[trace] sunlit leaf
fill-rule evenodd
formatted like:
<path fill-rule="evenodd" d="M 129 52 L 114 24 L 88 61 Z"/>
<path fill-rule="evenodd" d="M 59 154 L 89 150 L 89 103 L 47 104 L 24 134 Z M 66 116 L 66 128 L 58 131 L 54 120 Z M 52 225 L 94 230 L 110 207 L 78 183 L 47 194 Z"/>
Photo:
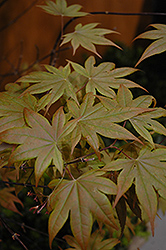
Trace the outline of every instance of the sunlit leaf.
<path fill-rule="evenodd" d="M 83 27 L 81 23 L 77 25 L 76 24 L 75 30 L 74 32 L 67 34 L 64 35 L 64 39 L 61 44 L 61 46 L 71 41 L 71 44 L 73 48 L 73 56 L 80 45 L 81 46 L 86 49 L 94 53 L 100 57 L 101 57 L 96 50 L 94 44 L 97 45 L 107 45 L 114 46 L 120 49 L 120 47 L 113 42 L 108 39 L 104 37 L 104 35 L 114 33 L 114 34 L 118 32 L 116 32 L 108 29 L 98 28 L 94 28 L 99 24 L 97 23 L 92 23 L 84 25 Z"/>
<path fill-rule="evenodd" d="M 11 191 L 12 193 L 15 189 L 16 188 L 8 187 L 8 188 L 4 188 L 0 190 L 0 206 L 1 206 L 14 212 L 21 214 L 16 207 L 14 203 L 15 202 L 21 204 L 22 207 L 23 205 L 19 198 L 12 194 Z"/>
<path fill-rule="evenodd" d="M 24 114 L 26 121 L 29 127 L 19 127 L 10 129 L 1 133 L 0 136 L 0 140 L 4 141 L 8 143 L 17 144 L 22 144 L 17 147 L 15 151 L 11 154 L 10 159 L 10 163 L 28 159 L 37 158 L 35 164 L 35 168 L 36 184 L 39 180 L 52 161 L 55 165 L 61 174 L 62 173 L 63 167 L 63 161 L 61 153 L 58 148 L 58 140 L 63 136 L 71 132 L 76 121 L 73 120 L 65 125 L 65 117 L 62 106 L 54 115 L 52 122 L 52 127 L 46 118 L 35 112 L 31 110 L 25 109 Z"/>
<path fill-rule="evenodd" d="M 111 162 L 107 164 L 103 169 L 109 171 L 115 171 L 122 170 L 119 175 L 117 183 L 118 187 L 118 190 L 115 202 L 115 206 L 116 205 L 121 196 L 127 191 L 134 181 L 136 188 L 136 193 L 143 209 L 149 217 L 153 235 L 154 233 L 154 221 L 157 211 L 157 196 L 155 190 L 163 197 L 166 198 L 166 149 L 156 149 L 152 151 L 147 146 L 140 151 L 139 156 L 135 159 L 119 159 Z"/>
<path fill-rule="evenodd" d="M 89 13 L 82 12 L 79 10 L 83 7 L 81 5 L 77 4 L 69 5 L 71 6 L 67 7 L 67 3 L 66 0 L 56 0 L 56 3 L 55 3 L 52 1 L 47 0 L 46 3 L 48 5 L 44 6 L 42 5 L 38 6 L 40 7 L 46 11 L 48 13 L 57 16 L 57 15 L 71 17 L 78 17 L 87 15 Z"/>
<path fill-rule="evenodd" d="M 147 31 L 137 36 L 134 40 L 137 39 L 146 39 L 155 40 L 152 44 L 148 46 L 135 66 L 136 66 L 145 59 L 151 56 L 162 53 L 162 52 L 166 51 L 166 25 L 162 24 L 151 24 L 150 26 L 154 27 L 157 30 L 153 30 Z"/>
<path fill-rule="evenodd" d="M 62 227 L 66 221 L 69 215 L 70 210 L 70 222 L 72 231 L 74 236 L 82 249 L 86 250 L 88 245 L 93 222 L 92 214 L 98 221 L 102 221 L 103 223 L 115 228 L 118 229 L 114 219 L 113 212 L 109 201 L 105 194 L 116 194 L 116 186 L 113 182 L 106 178 L 100 176 L 105 172 L 99 171 L 88 171 L 77 179 L 69 181 L 62 182 L 52 193 L 48 198 L 48 203 L 47 208 L 52 212 L 49 218 L 49 225 L 50 247 L 53 239 Z"/>

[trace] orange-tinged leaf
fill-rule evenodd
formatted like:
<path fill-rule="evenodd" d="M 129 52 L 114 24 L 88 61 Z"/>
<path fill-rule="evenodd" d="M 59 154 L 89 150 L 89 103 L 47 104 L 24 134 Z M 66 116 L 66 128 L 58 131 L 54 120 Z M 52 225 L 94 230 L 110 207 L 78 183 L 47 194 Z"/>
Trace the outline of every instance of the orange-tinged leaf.
<path fill-rule="evenodd" d="M 1 206 L 14 212 L 21 214 L 16 207 L 14 203 L 15 202 L 16 202 L 22 205 L 23 206 L 22 202 L 20 201 L 18 197 L 17 197 L 10 192 L 12 192 L 16 189 L 11 187 L 10 188 L 8 187 L 9 188 L 4 188 L 0 190 L 0 206 Z"/>
<path fill-rule="evenodd" d="M 103 234 L 102 236 L 98 229 L 91 235 L 87 249 L 88 250 L 106 250 L 111 249 L 120 242 L 118 241 L 120 240 L 113 238 L 115 239 L 111 238 L 103 240 L 104 236 Z M 82 249 L 79 245 L 75 238 L 69 235 L 67 235 L 63 237 L 67 242 L 69 245 L 73 247 L 74 248 L 67 248 L 71 250 L 73 249 L 78 250 L 82 250 Z"/>
<path fill-rule="evenodd" d="M 135 178 L 136 193 L 143 209 L 149 217 L 153 235 L 154 233 L 154 221 L 157 211 L 157 196 L 154 187 L 162 197 L 166 198 L 166 149 L 162 149 L 162 148 L 151 151 L 148 147 L 144 147 L 140 152 L 138 157 L 135 159 L 119 159 L 111 162 L 106 165 L 102 170 L 113 171 L 117 171 L 122 169 L 119 175 L 117 180 L 118 190 L 115 202 L 115 206 L 116 205 L 121 196 L 127 191 L 132 184 Z"/>
<path fill-rule="evenodd" d="M 79 17 L 87 15 L 88 13 L 83 12 L 79 11 L 82 7 L 81 5 L 77 4 L 69 5 L 71 6 L 67 7 L 67 3 L 66 0 L 56 0 L 56 3 L 52 2 L 54 1 L 47 0 L 46 2 L 47 6 L 40 5 L 39 7 L 40 7 L 46 11 L 48 13 L 57 16 L 57 15 L 69 17 Z"/>
<path fill-rule="evenodd" d="M 83 76 L 87 78 L 86 89 L 86 93 L 91 92 L 95 93 L 96 95 L 96 90 L 102 94 L 103 95 L 111 98 L 115 98 L 116 94 L 112 88 L 118 89 L 121 85 L 131 88 L 137 87 L 141 88 L 145 90 L 145 89 L 136 83 L 135 83 L 130 80 L 123 78 L 124 77 L 133 73 L 137 71 L 136 69 L 127 67 L 115 69 L 115 64 L 110 62 L 106 62 L 102 63 L 97 66 L 94 66 L 96 62 L 94 57 L 90 56 L 86 61 L 85 64 L 85 68 L 82 66 L 74 62 L 69 61 L 76 72 Z"/>
<path fill-rule="evenodd" d="M 101 57 L 96 50 L 94 44 L 99 45 L 107 45 L 114 46 L 120 49 L 120 47 L 108 39 L 103 36 L 110 33 L 119 34 L 116 32 L 108 29 L 98 28 L 94 28 L 99 24 L 97 23 L 92 23 L 84 25 L 83 27 L 81 23 L 76 25 L 75 30 L 74 32 L 67 34 L 64 35 L 64 39 L 61 44 L 61 46 L 71 41 L 71 44 L 73 48 L 73 56 L 80 45 L 81 46 L 86 49 L 94 53 L 100 57 Z"/>
<path fill-rule="evenodd" d="M 137 36 L 134 40 L 139 39 L 144 39 L 157 40 L 147 47 L 147 48 L 144 52 L 139 60 L 135 66 L 135 67 L 145 59 L 156 54 L 162 53 L 162 52 L 166 51 L 166 25 L 162 24 L 151 24 L 152 27 L 156 28 L 156 30 L 153 30 L 147 31 Z"/>
<path fill-rule="evenodd" d="M 70 210 L 70 221 L 71 227 L 73 234 L 80 246 L 82 250 L 87 250 L 88 245 L 93 222 L 92 215 L 99 221 L 102 221 L 103 223 L 115 228 L 115 229 L 119 229 L 118 228 L 115 222 L 111 205 L 108 199 L 105 194 L 116 194 L 116 186 L 113 182 L 106 178 L 100 176 L 105 173 L 102 171 L 88 171 L 77 179 L 69 181 L 61 182 L 59 186 L 55 188 L 51 195 L 48 198 L 48 206 L 49 211 L 53 210 L 49 218 L 49 225 L 50 247 L 53 239 L 62 227 L 66 221 L 69 215 Z"/>
<path fill-rule="evenodd" d="M 71 121 L 64 125 L 64 118 L 65 120 L 64 114 L 62 106 L 54 115 L 52 123 L 52 127 L 46 118 L 39 114 L 31 110 L 25 109 L 24 112 L 25 119 L 29 127 L 25 127 L 19 128 L 20 127 L 10 129 L 1 133 L 0 136 L 0 140 L 7 142 L 7 143 L 20 144 L 16 149 L 11 155 L 10 160 L 11 163 L 23 160 L 31 159 L 32 158 L 36 158 L 35 164 L 35 168 L 36 184 L 39 180 L 52 161 L 61 174 L 63 170 L 63 162 L 62 155 L 58 148 L 58 141 L 64 136 L 71 132 L 76 124 L 75 125 L 76 121 Z"/>

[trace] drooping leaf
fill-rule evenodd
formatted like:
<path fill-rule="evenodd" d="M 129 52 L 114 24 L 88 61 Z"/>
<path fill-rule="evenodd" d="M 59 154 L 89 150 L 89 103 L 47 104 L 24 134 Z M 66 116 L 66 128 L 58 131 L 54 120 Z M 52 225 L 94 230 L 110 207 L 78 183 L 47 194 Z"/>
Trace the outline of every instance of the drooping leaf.
<path fill-rule="evenodd" d="M 63 68 L 58 69 L 54 67 L 49 65 L 45 65 L 45 69 L 46 68 L 48 72 L 43 72 L 41 71 L 37 72 L 33 72 L 28 75 L 22 77 L 17 81 L 22 82 L 24 82 L 35 83 L 35 84 L 29 87 L 24 93 L 24 94 L 28 92 L 28 93 L 35 94 L 43 93 L 47 91 L 49 91 L 49 102 L 48 107 L 53 103 L 57 101 L 64 93 L 64 92 L 68 95 L 66 96 L 73 98 L 78 103 L 77 98 L 75 93 L 73 87 L 68 78 L 71 72 L 69 64 L 68 64 Z"/>
<path fill-rule="evenodd" d="M 19 97 L 12 93 L 5 92 L 1 92 L 0 95 L 0 132 L 13 127 L 20 127 L 25 125 L 25 121 L 23 116 L 23 112 L 24 108 L 27 108 L 32 110 L 37 111 L 37 101 L 35 97 L 27 93 L 25 96 Z"/>
<path fill-rule="evenodd" d="M 92 93 L 88 93 L 85 97 L 83 103 L 79 106 L 73 101 L 68 100 L 68 109 L 73 114 L 73 118 L 77 119 L 77 125 L 74 129 L 71 136 L 72 150 L 73 153 L 74 148 L 80 140 L 82 135 L 95 151 L 98 155 L 99 142 L 96 132 L 104 136 L 115 139 L 128 140 L 134 140 L 139 141 L 139 139 L 137 138 L 126 129 L 118 124 L 117 123 L 128 119 L 131 117 L 135 116 L 140 113 L 144 112 L 146 109 L 123 107 L 125 108 L 119 107 L 115 108 L 108 111 L 100 102 L 93 107 L 94 97 Z"/>
<path fill-rule="evenodd" d="M 116 206 L 116 210 L 118 217 L 119 223 L 121 228 L 121 232 L 120 237 L 122 237 L 126 223 L 127 211 L 126 205 L 124 197 L 121 197 L 118 202 Z"/>
<path fill-rule="evenodd" d="M 4 188 L 0 190 L 0 206 L 1 206 L 14 212 L 21 214 L 16 207 L 14 203 L 15 202 L 21 204 L 22 207 L 23 205 L 19 198 L 12 194 L 11 191 L 12 193 L 15 189 L 16 188 L 8 187 L 8 188 Z"/>
<path fill-rule="evenodd" d="M 17 144 L 22 144 L 17 147 L 15 151 L 14 150 L 10 157 L 10 163 L 28 159 L 37 158 L 35 164 L 35 168 L 36 184 L 39 180 L 52 161 L 61 174 L 62 173 L 63 167 L 63 161 L 61 153 L 58 148 L 58 140 L 63 136 L 64 136 L 72 131 L 75 125 L 76 121 L 68 122 L 65 126 L 65 116 L 62 107 L 54 114 L 52 122 L 52 127 L 46 118 L 39 114 L 31 110 L 25 109 L 24 112 L 25 119 L 29 127 L 18 127 L 10 129 L 5 131 L 0 134 L 0 140 L 8 143 Z"/>
<path fill-rule="evenodd" d="M 101 97 L 99 97 L 99 98 L 104 106 L 108 109 L 112 110 L 113 108 L 117 108 L 118 106 L 122 107 L 141 108 L 146 109 L 147 107 L 147 112 L 142 113 L 132 117 L 129 120 L 134 128 L 142 137 L 148 141 L 154 146 L 154 144 L 152 136 L 150 132 L 151 131 L 161 134 L 166 135 L 166 128 L 159 122 L 153 119 L 156 119 L 166 115 L 166 110 L 161 108 L 149 108 L 150 104 L 151 105 L 154 98 L 152 96 L 148 95 L 144 95 L 140 96 L 133 100 L 133 96 L 130 90 L 124 86 L 122 84 L 118 90 L 117 97 L 117 98 L 113 100 L 107 98 Z"/>
<path fill-rule="evenodd" d="M 56 0 L 56 3 L 52 2 L 54 1 L 47 0 L 46 3 L 47 6 L 40 5 L 39 7 L 40 7 L 46 11 L 48 13 L 57 16 L 57 15 L 69 17 L 78 17 L 87 15 L 89 13 L 82 12 L 79 10 L 83 7 L 81 5 L 77 4 L 69 5 L 71 6 L 67 7 L 67 3 L 66 0 Z"/>
<path fill-rule="evenodd" d="M 125 86 L 129 88 L 138 87 L 144 89 L 144 88 L 128 79 L 126 79 L 122 78 L 133 73 L 138 70 L 131 68 L 126 68 L 128 67 L 113 69 L 115 68 L 115 64 L 110 62 L 104 62 L 97 66 L 94 66 L 96 62 L 94 57 L 90 56 L 86 61 L 85 64 L 85 68 L 82 66 L 76 63 L 70 61 L 71 64 L 75 71 L 79 73 L 81 75 L 87 78 L 86 89 L 86 93 L 91 92 L 95 93 L 96 94 L 95 88 L 96 89 L 103 95 L 107 96 L 111 98 L 115 98 L 115 93 L 112 88 L 118 89 L 121 85 Z"/>
<path fill-rule="evenodd" d="M 94 44 L 97 45 L 107 45 L 114 46 L 120 49 L 120 47 L 113 42 L 108 39 L 104 37 L 104 35 L 113 33 L 116 34 L 117 32 L 108 29 L 98 28 L 94 28 L 99 24 L 97 23 L 92 23 L 84 25 L 83 27 L 81 23 L 77 25 L 76 24 L 75 30 L 74 32 L 67 34 L 64 35 L 64 39 L 61 44 L 61 46 L 71 41 L 71 44 L 73 48 L 73 56 L 80 45 L 81 46 L 86 49 L 94 53 L 98 56 L 101 57 L 96 50 Z"/>
<path fill-rule="evenodd" d="M 111 238 L 103 240 L 104 236 L 105 235 L 100 235 L 102 234 L 98 231 L 100 230 L 96 230 L 90 237 L 89 243 L 87 249 L 88 250 L 106 250 L 111 249 L 120 242 L 117 240 L 119 239 Z M 77 250 L 82 250 L 82 249 L 79 245 L 75 238 L 69 235 L 67 235 L 63 237 L 72 248 L 67 248 L 70 250 L 74 249 Z"/>
<path fill-rule="evenodd" d="M 103 170 L 111 171 L 115 171 L 122 170 L 119 175 L 117 180 L 118 190 L 117 195 L 115 201 L 115 206 L 122 195 L 129 189 L 132 184 L 135 178 L 136 193 L 139 201 L 143 209 L 148 216 L 151 224 L 152 232 L 154 235 L 154 221 L 157 211 L 157 196 L 155 190 L 163 197 L 166 198 L 166 149 L 159 148 L 152 151 L 149 147 L 144 147 L 140 152 L 138 157 L 135 159 L 119 159 L 111 162 L 106 165 Z"/>
<path fill-rule="evenodd" d="M 146 39 L 155 40 L 152 44 L 148 46 L 135 66 L 135 67 L 141 62 L 145 59 L 156 54 L 162 53 L 162 52 L 166 51 L 166 25 L 164 24 L 151 24 L 152 27 L 156 28 L 156 30 L 153 30 L 147 31 L 137 36 L 134 40 L 139 39 Z"/>
<path fill-rule="evenodd" d="M 88 245 L 93 222 L 92 218 L 92 214 L 98 221 L 102 221 L 103 223 L 115 228 L 118 229 L 114 219 L 113 212 L 109 201 L 105 194 L 116 194 L 116 186 L 113 182 L 106 178 L 100 176 L 105 173 L 101 171 L 88 171 L 77 179 L 69 181 L 61 182 L 59 186 L 56 188 L 54 190 L 48 198 L 48 204 L 47 206 L 48 210 L 52 212 L 49 218 L 49 237 L 50 247 L 53 239 L 62 227 L 66 221 L 69 215 L 70 210 L 70 222 L 72 231 L 74 236 L 79 244 L 82 250 L 86 250 Z"/>

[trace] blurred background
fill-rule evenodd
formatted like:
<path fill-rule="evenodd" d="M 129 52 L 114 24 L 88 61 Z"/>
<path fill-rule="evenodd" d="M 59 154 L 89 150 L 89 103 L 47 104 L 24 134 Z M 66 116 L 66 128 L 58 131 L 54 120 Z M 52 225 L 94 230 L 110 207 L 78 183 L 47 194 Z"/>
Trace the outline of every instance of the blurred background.
<path fill-rule="evenodd" d="M 20 76 L 21 72 L 35 62 L 45 63 L 49 63 L 50 59 L 49 54 L 53 48 L 60 31 L 60 17 L 53 16 L 45 13 L 41 8 L 37 7 L 45 2 L 42 0 L 30 0 L 26 1 L 18 0 L 1 0 L 0 5 L 0 88 L 3 89 L 5 83 L 16 80 Z M 165 22 L 165 17 L 142 16 L 134 15 L 129 16 L 117 15 L 91 15 L 75 20 L 67 27 L 66 32 L 72 32 L 77 23 L 98 22 L 102 27 L 111 29 L 119 32 L 121 35 L 110 35 L 108 37 L 116 42 L 120 42 L 126 46 L 132 47 L 132 39 L 139 33 L 144 31 L 148 24 L 155 22 Z M 76 3 L 82 5 L 83 5 L 82 11 L 90 12 L 99 11 L 105 11 L 118 12 L 133 13 L 158 11 L 163 13 L 166 4 L 165 1 L 149 0 L 90 0 L 68 0 L 68 5 Z M 69 43 L 68 45 L 61 47 L 62 51 L 56 53 L 55 64 L 57 66 L 66 64 L 65 59 L 73 59 L 72 54 L 72 49 L 69 48 Z M 86 51 L 80 48 L 79 49 L 74 59 L 80 62 L 84 60 L 87 55 Z M 103 55 L 108 50 L 108 46 L 98 46 L 99 52 Z M 66 23 L 70 18 L 65 18 L 63 23 Z M 116 56 L 117 49 L 114 48 L 114 53 Z"/>

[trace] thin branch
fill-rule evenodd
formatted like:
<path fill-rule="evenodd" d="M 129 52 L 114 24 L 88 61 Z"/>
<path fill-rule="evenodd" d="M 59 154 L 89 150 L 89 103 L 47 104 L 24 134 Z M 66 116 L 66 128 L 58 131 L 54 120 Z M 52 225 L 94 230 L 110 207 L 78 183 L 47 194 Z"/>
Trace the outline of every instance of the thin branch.
<path fill-rule="evenodd" d="M 102 14 L 107 15 L 116 15 L 131 16 L 166 16 L 166 13 L 154 12 L 141 12 L 137 13 L 133 12 L 128 13 L 124 12 L 118 12 L 102 11 L 99 11 L 95 12 L 89 12 L 89 14 L 96 15 L 100 14 L 104 15 Z"/>
<path fill-rule="evenodd" d="M 27 225 L 25 223 L 21 223 L 11 219 L 5 218 L 6 221 L 19 225 L 23 230 L 24 231 L 25 231 L 24 228 L 26 228 L 33 231 L 38 233 L 44 236 L 49 237 L 49 234 L 43 232 Z M 64 244 L 65 241 L 56 237 L 55 236 L 55 240 L 58 241 L 63 242 Z"/>
<path fill-rule="evenodd" d="M 15 185 L 27 187 L 36 187 L 36 185 L 27 183 L 28 184 L 23 183 L 19 183 L 15 182 L 7 181 L 0 180 L 0 182 L 4 183 L 5 184 Z M 46 185 L 38 185 L 37 187 L 45 188 L 49 187 Z"/>
<path fill-rule="evenodd" d="M 0 215 L 0 220 L 2 224 L 7 230 L 11 235 L 13 240 L 17 240 L 24 248 L 24 249 L 28 250 L 28 249 L 20 239 L 19 237 L 20 235 L 14 232 L 7 224 L 4 220 L 4 218 L 3 220 L 1 216 Z"/>

